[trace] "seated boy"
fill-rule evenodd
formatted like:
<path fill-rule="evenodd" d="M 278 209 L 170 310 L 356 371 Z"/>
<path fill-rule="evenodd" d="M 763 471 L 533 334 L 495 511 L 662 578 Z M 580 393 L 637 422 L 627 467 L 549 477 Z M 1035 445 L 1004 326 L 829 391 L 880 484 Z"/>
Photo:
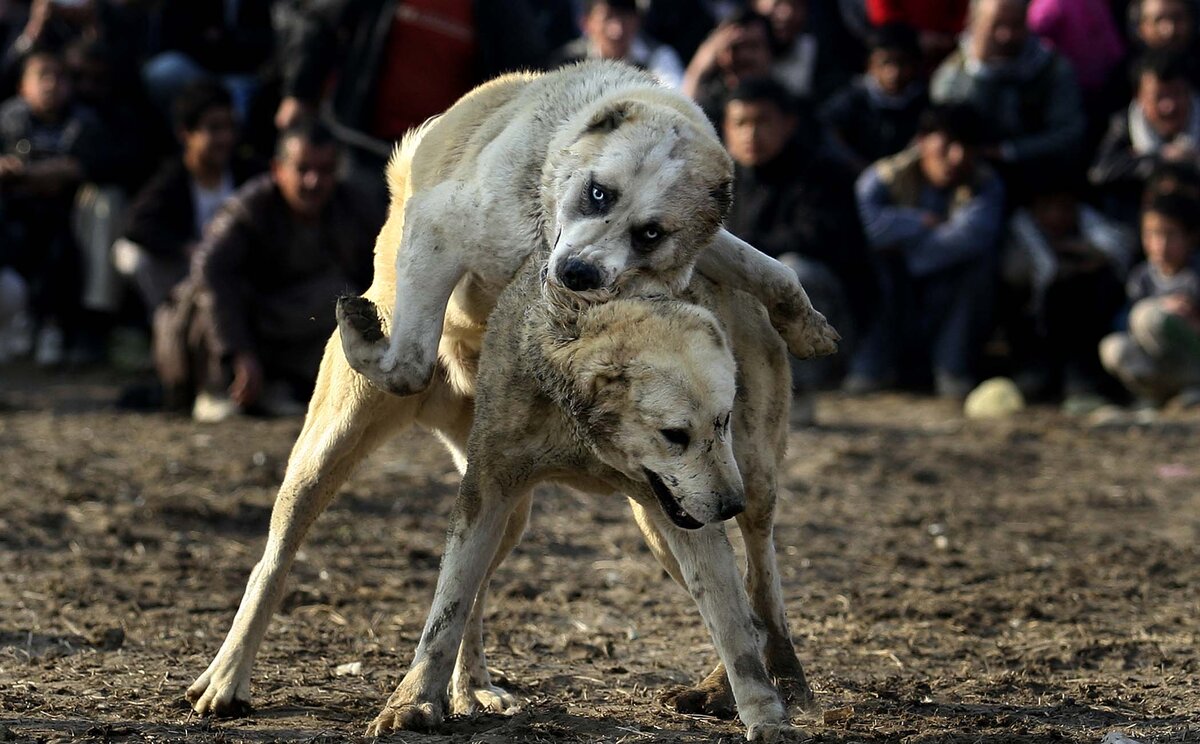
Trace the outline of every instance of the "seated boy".
<path fill-rule="evenodd" d="M 1146 261 L 1134 268 L 1127 284 L 1127 294 L 1131 307 L 1127 331 L 1111 334 L 1101 341 L 1100 352 L 1104 366 L 1138 396 L 1157 405 L 1172 401 L 1181 406 L 1200 405 L 1200 267 L 1197 260 L 1197 244 L 1200 239 L 1200 206 L 1194 198 L 1182 193 L 1151 194 L 1142 212 L 1141 232 Z"/>

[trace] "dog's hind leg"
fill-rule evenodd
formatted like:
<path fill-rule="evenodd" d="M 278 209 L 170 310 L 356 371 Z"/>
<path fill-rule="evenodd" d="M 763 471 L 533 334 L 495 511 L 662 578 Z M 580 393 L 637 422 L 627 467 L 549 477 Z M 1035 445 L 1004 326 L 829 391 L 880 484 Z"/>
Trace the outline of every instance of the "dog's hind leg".
<path fill-rule="evenodd" d="M 787 344 L 790 353 L 800 359 L 831 354 L 837 350 L 838 333 L 812 304 L 793 270 L 721 228 L 711 245 L 699 254 L 696 266 L 703 275 L 722 285 L 737 288 L 757 297 L 767 310 L 772 324 Z"/>
<path fill-rule="evenodd" d="M 462 644 L 468 618 L 503 539 L 510 516 L 528 488 L 503 489 L 492 472 L 485 480 L 472 464 L 464 475 L 454 510 L 431 609 L 412 663 L 383 709 L 368 728 L 367 736 L 380 736 L 401 729 L 430 729 L 440 724 L 447 708 L 447 694 L 458 651 Z"/>
<path fill-rule="evenodd" d="M 532 498 L 532 494 L 526 494 L 522 501 L 517 504 L 509 517 L 502 540 L 474 603 L 464 638 L 460 649 L 451 684 L 451 709 L 453 713 L 468 715 L 481 710 L 500 713 L 512 712 L 517 706 L 516 698 L 505 690 L 492 683 L 483 649 L 483 615 L 486 597 L 492 574 L 520 541 L 528 522 Z"/>
<path fill-rule="evenodd" d="M 268 537 L 262 558 L 254 568 L 229 633 L 209 667 L 186 691 L 196 713 L 235 716 L 249 710 L 251 667 L 270 620 L 282 598 L 285 579 L 299 547 L 313 521 L 322 512 L 355 466 L 387 436 L 412 422 L 419 398 L 399 399 L 377 391 L 350 370 L 343 358 L 336 333 L 327 346 L 302 430 L 292 450 L 283 481 L 273 507 Z"/>

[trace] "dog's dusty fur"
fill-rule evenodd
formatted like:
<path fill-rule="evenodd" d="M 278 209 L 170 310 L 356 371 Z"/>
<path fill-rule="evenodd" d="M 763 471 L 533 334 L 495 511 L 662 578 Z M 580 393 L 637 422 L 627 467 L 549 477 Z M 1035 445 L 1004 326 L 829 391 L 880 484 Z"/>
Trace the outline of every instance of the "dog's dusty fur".
<path fill-rule="evenodd" d="M 340 337 L 349 364 L 380 388 L 403 396 L 421 391 L 432 377 L 446 309 L 478 324 L 485 322 L 498 294 L 532 253 L 550 250 L 548 279 L 594 300 L 615 296 L 668 295 L 686 285 L 695 266 L 711 278 L 750 292 L 763 302 L 792 353 L 801 358 L 834 352 L 837 334 L 811 304 L 792 271 L 720 228 L 731 199 L 732 162 L 696 103 L 627 65 L 590 62 L 543 74 L 513 74 L 486 83 L 407 137 L 389 176 L 395 203 L 376 249 L 376 285 L 366 296 L 391 308 L 391 328 L 369 339 L 343 323 Z"/>
<path fill-rule="evenodd" d="M 771 675 L 802 705 L 812 698 L 791 643 L 782 602 L 772 536 L 777 470 L 785 450 L 790 376 L 785 348 L 755 299 L 697 277 L 682 295 L 689 303 L 664 300 L 615 300 L 594 306 L 538 282 L 537 265 L 531 265 L 502 295 L 489 323 L 480 363 L 474 424 L 467 448 L 468 462 L 455 508 L 433 606 L 412 666 L 368 733 L 437 726 L 450 703 L 458 711 L 488 679 L 477 636 L 488 578 L 523 532 L 532 487 L 549 479 L 598 493 L 625 493 L 651 549 L 673 577 L 693 595 L 723 662 L 703 684 L 679 697 L 676 704 L 694 712 L 731 713 L 735 705 L 751 740 L 772 740 L 792 730 Z M 721 521 L 735 513 L 746 542 L 748 562 L 745 591 Z M 487 698 L 507 704 L 510 700 L 487 683 Z M 462 647 L 452 683 L 453 656 Z"/>
<path fill-rule="evenodd" d="M 528 256 L 544 237 L 534 232 L 522 236 L 523 243 L 509 255 L 510 244 L 488 242 L 488 228 L 502 218 L 493 212 L 480 216 L 451 198 L 441 224 L 425 215 L 421 234 L 434 237 L 427 247 L 445 247 L 450 254 L 465 246 L 477 251 L 469 274 L 456 281 L 450 302 L 433 297 L 437 369 L 420 393 L 403 397 L 390 395 L 355 371 L 347 360 L 355 348 L 369 352 L 357 360 L 369 367 L 383 356 L 378 344 L 410 338 L 424 344 L 423 330 L 397 331 L 391 309 L 412 300 L 427 308 L 431 298 L 418 292 L 426 282 L 421 267 L 439 277 L 436 262 L 407 261 L 397 250 L 411 248 L 406 220 L 424 212 L 406 208 L 411 197 L 423 191 L 415 176 L 446 180 L 473 151 L 476 158 L 511 117 L 508 109 L 475 125 L 447 114 L 441 121 L 458 123 L 442 130 L 436 125 L 407 139 L 388 166 L 392 205 L 376 244 L 374 281 L 362 300 L 339 304 L 339 329 L 328 342 L 303 427 L 293 449 L 275 502 L 264 555 L 253 570 L 230 631 L 210 665 L 186 691 L 197 713 L 236 714 L 249 708 L 251 668 L 271 617 L 281 601 L 286 576 L 308 529 L 358 463 L 388 437 L 416 422 L 439 433 L 461 471 L 466 469 L 465 449 L 474 414 L 473 398 L 484 326 L 497 297 L 521 264 L 513 256 Z M 775 272 L 776 262 L 763 263 L 755 250 L 719 230 L 713 246 L 700 252 L 699 267 L 735 286 L 757 286 L 781 319 L 774 325 L 803 354 L 831 350 L 836 335 L 811 307 L 789 271 Z M 490 684 L 481 651 L 481 603 L 477 602 L 454 676 L 452 703 L 456 711 L 507 708 L 512 698 Z M 478 103 L 484 113 L 500 109 L 536 77 L 517 74 L 486 85 L 463 100 L 472 106 L 451 109 L 463 115 Z M 601 108 L 608 104 L 592 89 L 611 76 L 639 87 L 646 79 L 621 67 L 584 65 L 563 73 L 578 76 L 602 74 L 582 95 Z M 720 669 L 686 704 L 717 708 L 723 694 Z M 512 160 L 512 179 L 498 182 L 504 187 L 539 190 L 541 182 L 528 183 L 529 162 Z M 794 655 L 783 631 L 768 638 L 769 647 L 781 649 L 778 658 Z M 469 222 L 471 241 L 459 243 L 451 227 Z M 751 595 L 760 615 L 770 623 L 770 614 L 752 586 Z M 423 170 L 412 163 L 419 151 L 436 162 Z M 665 556 L 666 542 L 649 534 L 655 553 Z M 444 139 L 459 129 L 472 135 L 465 142 Z M 702 245 L 684 246 L 680 256 L 699 251 Z M 786 391 L 766 408 L 777 411 Z M 676 269 L 690 275 L 687 258 Z M 644 268 L 636 274 L 648 280 L 654 273 Z M 777 662 L 772 670 L 782 673 L 785 662 Z M 486 266 L 486 256 L 496 256 L 496 263 Z"/>

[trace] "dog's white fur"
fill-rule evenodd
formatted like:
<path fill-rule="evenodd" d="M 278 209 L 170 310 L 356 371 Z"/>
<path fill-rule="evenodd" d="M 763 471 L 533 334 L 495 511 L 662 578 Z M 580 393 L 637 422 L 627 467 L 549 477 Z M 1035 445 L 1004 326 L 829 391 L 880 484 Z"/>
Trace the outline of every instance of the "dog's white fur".
<path fill-rule="evenodd" d="M 349 364 L 383 390 L 403 395 L 422 391 L 431 379 L 448 300 L 476 324 L 483 324 L 499 292 L 533 252 L 550 247 L 550 279 L 589 297 L 668 295 L 686 285 L 695 266 L 715 280 L 750 291 L 763 302 L 792 353 L 801 358 L 834 352 L 837 334 L 811 304 L 793 272 L 719 227 L 731 200 L 732 162 L 697 104 L 628 65 L 591 62 L 543 74 L 510 74 L 479 87 L 407 138 L 400 162 L 411 161 L 402 216 L 393 211 L 388 223 L 403 218 L 403 229 L 383 228 L 389 239 L 377 249 L 376 277 L 381 275 L 380 257 L 395 257 L 386 275 L 394 277 L 390 335 L 367 338 L 343 324 L 341 340 Z M 589 279 L 572 283 L 570 273 Z"/>
<path fill-rule="evenodd" d="M 468 461 L 453 516 L 430 615 L 409 671 L 367 733 L 380 736 L 396 730 L 436 728 L 447 709 L 447 687 L 456 711 L 477 702 L 506 707 L 512 699 L 489 683 L 478 634 L 488 577 L 519 539 L 527 518 L 531 488 L 552 479 L 599 494 L 622 492 L 629 497 L 639 524 L 660 561 L 695 598 L 723 664 L 698 691 L 698 713 L 735 703 L 750 740 L 772 741 L 793 731 L 770 672 L 805 703 L 810 695 L 787 631 L 772 543 L 775 476 L 785 446 L 790 377 L 784 346 L 752 297 L 696 279 L 685 295 L 716 313 L 721 321 L 697 305 L 671 301 L 615 300 L 599 305 L 576 304 L 550 287 L 537 288 L 538 265 L 532 264 L 503 294 L 489 322 L 479 366 L 475 418 L 467 449 Z M 721 522 L 736 514 L 748 547 L 748 580 L 753 610 Z"/>
<path fill-rule="evenodd" d="M 464 471 L 464 449 L 472 422 L 474 385 L 484 324 L 499 295 L 526 257 L 544 244 L 557 246 L 550 260 L 560 263 L 578 254 L 602 267 L 627 244 L 630 226 L 663 213 L 676 233 L 656 250 L 635 260 L 604 280 L 617 283 L 592 293 L 591 298 L 676 291 L 685 285 L 694 265 L 727 285 L 750 288 L 772 313 L 772 322 L 793 352 L 803 356 L 832 351 L 836 335 L 809 303 L 791 271 L 718 228 L 728 160 L 699 111 L 627 67 L 587 64 L 543 76 L 513 75 L 482 86 L 432 124 L 406 139 L 388 167 L 392 205 L 376 244 L 374 282 L 365 294 L 369 310 L 339 311 L 339 329 L 328 343 L 303 428 L 293 448 L 275 504 L 264 555 L 254 569 L 228 635 L 207 669 L 187 690 L 198 713 L 232 714 L 249 707 L 251 668 L 271 617 L 281 600 L 286 576 L 307 531 L 360 460 L 392 434 L 417 422 L 436 431 Z M 599 221 L 621 222 L 616 234 L 588 233 L 575 215 L 544 219 L 586 195 L 578 177 L 609 156 L 605 149 L 636 147 L 646 132 L 629 142 L 620 139 L 659 119 L 672 121 L 660 135 L 685 140 L 678 151 L 694 153 L 676 166 L 677 156 L 643 153 L 660 173 L 646 171 L 633 162 L 611 166 L 628 211 L 616 209 Z M 491 685 L 481 659 L 481 618 L 473 616 L 455 675 L 453 703 L 456 710 L 503 709 L 512 699 Z M 550 144 L 544 121 L 529 111 L 559 111 L 555 131 L 567 139 Z M 769 623 L 770 604 L 751 591 L 756 610 Z M 707 521 L 713 510 L 692 499 L 686 507 Z M 722 674 L 713 673 L 704 694 L 720 695 Z M 418 389 L 418 394 L 396 397 L 382 391 Z M 662 557 L 668 543 L 660 538 L 650 543 Z M 666 185 L 677 166 L 684 181 Z M 513 131 L 523 128 L 538 132 L 523 138 Z M 383 373 L 385 357 L 397 363 Z M 558 225 L 569 238 L 559 240 Z M 370 383 L 355 367 L 372 375 Z"/>

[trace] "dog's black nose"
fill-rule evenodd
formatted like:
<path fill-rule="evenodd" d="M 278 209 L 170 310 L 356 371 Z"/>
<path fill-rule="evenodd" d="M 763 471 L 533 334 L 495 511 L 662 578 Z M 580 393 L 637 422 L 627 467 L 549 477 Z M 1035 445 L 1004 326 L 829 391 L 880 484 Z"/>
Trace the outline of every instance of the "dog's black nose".
<path fill-rule="evenodd" d="M 722 505 L 721 510 L 718 515 L 721 521 L 727 520 L 736 516 L 744 511 L 745 507 L 744 501 L 740 499 L 730 499 Z"/>
<path fill-rule="evenodd" d="M 559 278 L 562 285 L 571 291 L 578 292 L 595 289 L 601 286 L 601 274 L 595 266 L 579 258 L 571 258 L 566 261 L 559 271 Z"/>

